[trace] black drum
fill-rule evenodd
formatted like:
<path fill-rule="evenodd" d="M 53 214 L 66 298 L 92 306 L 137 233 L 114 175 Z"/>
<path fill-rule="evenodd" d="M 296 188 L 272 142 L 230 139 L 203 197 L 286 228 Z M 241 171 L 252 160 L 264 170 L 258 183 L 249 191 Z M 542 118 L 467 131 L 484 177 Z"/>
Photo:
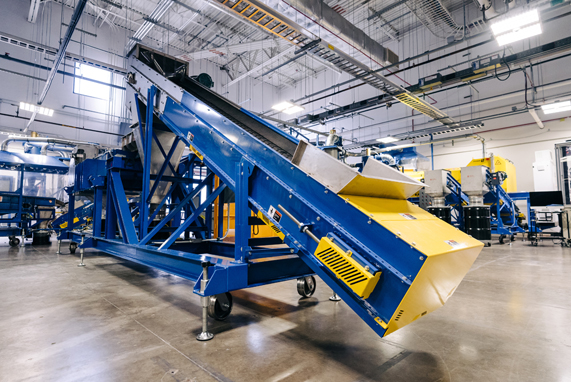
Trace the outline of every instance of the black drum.
<path fill-rule="evenodd" d="M 438 207 L 435 206 L 431 206 L 427 208 L 428 212 L 439 218 L 449 224 L 451 224 L 451 208 L 450 206 Z"/>
<path fill-rule="evenodd" d="M 478 240 L 485 241 L 491 241 L 491 225 L 490 206 L 466 206 L 464 209 L 464 220 L 465 232 Z"/>

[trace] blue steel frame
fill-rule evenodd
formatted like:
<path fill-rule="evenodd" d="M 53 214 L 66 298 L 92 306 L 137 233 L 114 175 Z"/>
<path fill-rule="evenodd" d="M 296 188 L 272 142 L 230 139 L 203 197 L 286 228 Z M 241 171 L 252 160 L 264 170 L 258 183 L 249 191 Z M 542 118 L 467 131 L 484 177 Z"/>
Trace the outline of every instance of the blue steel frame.
<path fill-rule="evenodd" d="M 47 221 L 52 221 L 55 217 L 55 209 L 49 217 L 41 217 L 40 212 L 40 207 L 55 207 L 55 198 L 24 195 L 24 175 L 26 172 L 43 173 L 57 173 L 62 174 L 67 172 L 67 167 L 56 160 L 54 165 L 54 157 L 45 158 L 32 154 L 15 154 L 2 151 L 0 158 L 0 169 L 8 170 L 18 172 L 18 184 L 15 191 L 0 191 L 0 224 L 7 224 L 7 227 L 0 227 L 0 237 L 22 236 L 31 237 L 33 231 L 44 230 L 37 228 L 41 223 Z M 48 161 L 49 158 L 52 162 Z"/>
<path fill-rule="evenodd" d="M 374 318 L 389 322 L 425 260 L 422 253 L 352 206 L 339 196 L 295 166 L 287 159 L 189 93 L 184 92 L 180 103 L 167 97 L 163 113 L 154 113 L 156 90 L 153 85 L 147 95 L 146 125 L 142 134 L 146 151 L 144 165 L 124 153 L 116 152 L 98 161 L 105 161 L 105 172 L 100 171 L 100 164 L 87 164 L 81 169 L 95 171 L 76 175 L 75 193 L 90 190 L 100 197 L 95 197 L 92 234 L 70 230 L 65 233 L 73 241 L 80 242 L 83 235 L 87 236 L 82 247 L 93 247 L 116 256 L 149 266 L 195 281 L 194 293 L 205 296 L 317 274 L 381 337 L 386 331 Z M 350 248 L 355 259 L 368 266 L 372 272 L 383 272 L 377 286 L 366 301 L 359 297 L 313 255 L 318 245 L 287 217 L 277 221 L 270 216 L 269 209 L 279 205 L 288 210 L 318 237 L 333 235 L 342 247 Z M 200 161 L 209 169 L 209 174 L 197 185 L 193 178 L 194 168 L 200 164 L 193 154 L 180 164 L 176 176 L 166 177 L 160 171 L 155 175 L 150 174 L 149 159 L 155 116 L 186 145 L 191 145 L 204 158 Z M 211 204 L 225 187 L 235 192 L 235 245 L 214 240 L 197 243 L 176 242 L 176 238 L 197 229 L 207 237 L 212 230 L 208 217 L 202 223 L 197 220 L 201 211 L 211 210 Z M 287 246 L 278 249 L 261 246 L 259 239 L 251 239 L 250 212 L 263 212 L 284 233 Z M 150 180 L 172 182 L 171 188 L 153 214 L 147 218 L 151 193 Z M 96 232 L 101 225 L 101 191 L 107 193 L 106 217 L 103 232 Z M 204 291 L 199 291 L 203 264 L 210 264 L 209 280 Z M 167 206 L 170 212 L 148 232 L 151 224 L 161 206 Z M 207 189 L 207 199 L 197 207 L 191 200 L 201 189 Z M 155 235 L 166 230 L 173 233 L 170 238 L 157 243 Z M 139 193 L 141 202 L 136 205 L 127 201 L 127 196 Z M 212 181 L 214 174 L 221 180 L 220 186 L 214 190 Z M 298 142 L 294 137 L 283 135 L 294 143 Z M 275 131 L 275 127 L 255 118 Z M 72 204 L 69 220 L 75 214 Z"/>
<path fill-rule="evenodd" d="M 451 215 L 452 219 L 452 224 L 456 227 L 463 231 L 464 227 L 463 206 L 468 205 L 469 201 L 468 196 L 463 193 L 461 187 L 460 183 L 447 171 L 447 186 L 451 191 L 451 193 L 445 197 L 446 204 L 452 207 Z"/>
<path fill-rule="evenodd" d="M 523 233 L 526 231 L 519 225 L 518 218 L 519 210 L 515 203 L 515 200 L 524 200 L 526 196 L 515 196 L 516 199 L 512 198 L 500 185 L 492 185 L 490 181 L 490 174 L 488 171 L 488 186 L 490 191 L 484 195 L 484 203 L 490 204 L 491 214 L 491 220 L 492 234 L 495 234 L 509 236 L 519 233 Z M 527 215 L 529 218 L 529 210 Z"/>

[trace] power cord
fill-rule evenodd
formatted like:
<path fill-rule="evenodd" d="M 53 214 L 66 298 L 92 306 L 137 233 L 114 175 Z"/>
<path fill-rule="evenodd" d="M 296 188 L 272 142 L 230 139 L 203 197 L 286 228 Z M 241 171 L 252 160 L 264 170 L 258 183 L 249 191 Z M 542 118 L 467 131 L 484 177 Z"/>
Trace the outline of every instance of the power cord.
<path fill-rule="evenodd" d="M 501 59 L 507 67 L 508 69 L 508 73 L 506 78 L 502 79 L 498 76 L 497 70 L 497 66 L 494 67 L 495 75 L 498 80 L 502 82 L 506 81 L 510 78 L 511 74 L 511 68 L 505 59 L 505 46 L 504 49 L 503 55 Z"/>

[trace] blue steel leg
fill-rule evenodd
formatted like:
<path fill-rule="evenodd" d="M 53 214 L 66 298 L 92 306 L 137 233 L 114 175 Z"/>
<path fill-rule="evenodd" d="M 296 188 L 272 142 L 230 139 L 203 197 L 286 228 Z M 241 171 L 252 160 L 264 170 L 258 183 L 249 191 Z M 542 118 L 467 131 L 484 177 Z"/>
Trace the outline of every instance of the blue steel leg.
<path fill-rule="evenodd" d="M 106 215 L 105 234 L 105 238 L 113 240 L 116 238 L 117 222 L 117 215 L 112 195 L 113 195 L 113 188 L 111 178 L 111 169 L 107 173 L 108 184 L 107 185 L 107 194 Z"/>
<path fill-rule="evenodd" d="M 148 91 L 147 104 L 146 123 L 144 133 L 145 137 L 144 142 L 145 147 L 144 154 L 142 189 L 140 200 L 140 211 L 139 238 L 142 238 L 147 235 L 149 222 L 148 223 L 149 209 L 149 205 L 147 201 L 147 198 L 149 194 L 150 173 L 152 149 L 153 129 L 154 105 L 156 90 L 156 86 L 151 86 Z"/>
<path fill-rule="evenodd" d="M 102 209 L 103 211 L 103 189 L 100 187 L 96 187 L 94 194 L 94 201 L 93 218 L 92 222 L 93 226 L 93 237 L 97 238 L 101 237 Z"/>
<path fill-rule="evenodd" d="M 247 257 L 249 250 L 248 241 L 250 237 L 250 228 L 248 224 L 248 217 L 250 214 L 250 210 L 248 205 L 249 183 L 249 178 L 253 170 L 253 165 L 249 162 L 243 159 L 242 158 L 241 162 L 236 164 L 236 175 L 235 200 L 235 260 L 238 261 L 244 262 Z"/>
<path fill-rule="evenodd" d="M 205 211 L 205 224 L 207 228 L 207 230 L 205 233 L 205 237 L 206 239 L 210 239 L 212 235 L 211 236 L 212 228 L 212 210 L 213 209 L 209 208 Z M 207 189 L 207 197 L 213 192 L 214 177 L 211 182 L 208 183 L 206 187 Z M 209 169 L 208 172 L 212 172 Z"/>
<path fill-rule="evenodd" d="M 75 195 L 72 191 L 69 195 L 68 204 L 68 217 L 67 215 L 68 220 L 66 230 L 66 238 L 70 239 L 69 233 L 73 228 L 74 223 L 75 211 Z"/>
<path fill-rule="evenodd" d="M 113 202 L 118 213 L 119 221 L 119 225 L 121 229 L 124 243 L 133 244 L 138 243 L 138 240 L 131 214 L 122 183 L 120 173 L 116 171 L 110 171 L 111 178 L 107 181 L 111 181 L 113 194 Z"/>
<path fill-rule="evenodd" d="M 22 205 L 23 207 L 23 185 L 24 175 L 24 171 L 23 168 L 21 172 L 20 170 L 20 178 L 19 197 L 18 214 L 20 222 L 19 226 L 21 230 L 21 240 L 20 247 L 23 247 L 25 244 L 25 239 L 24 230 L 26 222 L 25 221 L 23 214 Z"/>

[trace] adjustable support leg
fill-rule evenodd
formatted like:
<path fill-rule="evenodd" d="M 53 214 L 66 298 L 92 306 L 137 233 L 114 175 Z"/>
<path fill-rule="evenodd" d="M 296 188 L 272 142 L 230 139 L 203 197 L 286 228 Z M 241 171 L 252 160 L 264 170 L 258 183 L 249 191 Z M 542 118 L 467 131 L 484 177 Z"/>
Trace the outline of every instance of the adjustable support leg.
<path fill-rule="evenodd" d="M 334 292 L 332 296 L 328 298 L 330 299 L 329 300 L 337 302 L 337 301 L 341 301 L 341 298 Z"/>
<path fill-rule="evenodd" d="M 58 240 L 57 243 L 58 247 L 57 245 L 57 250 L 56 254 L 59 255 L 61 254 L 61 240 Z"/>
<path fill-rule="evenodd" d="M 206 341 L 211 340 L 214 336 L 212 333 L 208 332 L 208 320 L 207 322 L 208 314 L 208 301 L 210 297 L 206 296 L 201 297 L 202 307 L 202 332 L 197 336 L 197 340 L 202 341 Z M 208 268 L 210 264 L 207 262 L 202 264 L 203 268 L 203 271 L 201 283 L 201 293 L 203 293 L 206 287 L 208 280 Z"/>
<path fill-rule="evenodd" d="M 85 265 L 83 261 L 84 255 L 84 250 L 83 246 L 84 242 L 84 237 L 82 234 L 82 237 L 80 247 L 80 264 L 78 264 L 78 267 L 84 267 Z"/>
<path fill-rule="evenodd" d="M 23 247 L 25 246 L 25 229 L 22 229 L 21 234 L 21 241 L 20 246 Z"/>

